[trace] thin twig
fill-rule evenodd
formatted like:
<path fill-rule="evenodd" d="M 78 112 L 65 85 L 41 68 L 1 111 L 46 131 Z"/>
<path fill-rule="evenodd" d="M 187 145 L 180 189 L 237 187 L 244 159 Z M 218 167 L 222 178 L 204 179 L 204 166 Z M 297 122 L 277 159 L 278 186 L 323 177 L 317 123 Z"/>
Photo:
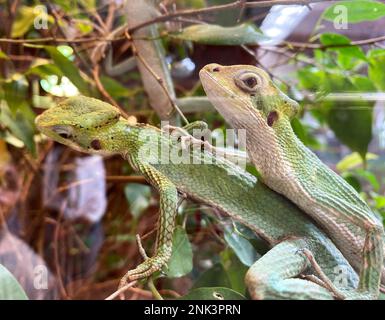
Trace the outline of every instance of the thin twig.
<path fill-rule="evenodd" d="M 288 41 L 284 41 L 283 43 L 290 47 L 297 47 L 307 49 L 326 49 L 336 47 L 343 47 L 358 46 L 372 44 L 383 41 L 385 41 L 385 36 L 378 36 L 380 37 L 376 37 L 367 39 L 352 41 L 350 43 L 342 44 L 335 44 L 325 45 L 313 43 L 297 42 Z"/>
<path fill-rule="evenodd" d="M 128 290 L 130 288 L 134 286 L 137 282 L 137 280 L 135 280 L 125 285 L 117 290 L 105 299 L 106 300 L 112 300 L 119 296 L 121 294 Z"/>
<path fill-rule="evenodd" d="M 160 300 L 164 300 L 164 299 L 157 289 L 155 285 L 154 284 L 153 279 L 151 276 L 148 280 L 148 286 L 153 295 L 155 299 Z"/>
<path fill-rule="evenodd" d="M 59 235 L 61 227 L 61 221 L 64 214 L 64 211 L 66 207 L 67 202 L 63 202 L 63 204 L 61 207 L 59 216 L 56 225 L 54 233 L 54 261 L 57 279 L 58 279 L 59 287 L 62 296 L 66 299 L 68 298 L 68 295 L 66 290 L 64 284 L 62 277 L 60 265 L 59 254 L 58 249 L 59 251 Z"/>
<path fill-rule="evenodd" d="M 156 80 L 159 84 L 167 96 L 174 109 L 178 112 L 185 124 L 189 124 L 189 122 L 182 112 L 176 104 L 173 98 L 171 97 L 169 92 L 164 83 L 163 79 L 158 76 L 152 69 L 150 65 L 147 62 L 139 53 L 130 35 L 126 30 L 125 34 L 127 38 L 132 44 L 132 51 L 134 55 L 138 58 L 143 65 L 151 74 Z"/>
<path fill-rule="evenodd" d="M 153 20 L 146 21 L 128 29 L 128 32 L 132 32 L 149 25 L 174 19 L 179 17 L 199 15 L 213 12 L 217 12 L 223 10 L 227 10 L 244 7 L 246 8 L 265 7 L 269 7 L 275 5 L 290 5 L 294 4 L 305 5 L 318 2 L 330 2 L 335 0 L 284 0 L 262 1 L 253 1 L 244 3 L 244 0 L 239 0 L 234 2 L 226 4 L 221 5 L 217 5 L 199 9 L 192 9 L 179 11 L 155 17 Z"/>
<path fill-rule="evenodd" d="M 92 72 L 94 77 L 95 83 L 98 89 L 103 96 L 113 105 L 118 108 L 125 118 L 127 118 L 129 117 L 127 113 L 125 111 L 111 96 L 105 89 L 101 81 L 99 76 L 100 66 L 99 64 L 96 64 L 93 69 Z"/>

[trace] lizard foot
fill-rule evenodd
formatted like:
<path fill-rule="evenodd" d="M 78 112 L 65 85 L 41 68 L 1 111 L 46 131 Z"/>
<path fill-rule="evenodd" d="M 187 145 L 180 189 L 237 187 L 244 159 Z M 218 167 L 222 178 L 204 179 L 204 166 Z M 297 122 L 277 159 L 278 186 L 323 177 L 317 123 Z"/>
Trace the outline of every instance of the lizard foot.
<path fill-rule="evenodd" d="M 163 255 L 157 255 L 147 259 L 142 263 L 134 269 L 130 270 L 122 277 L 119 285 L 119 289 L 124 286 L 128 282 L 141 279 L 146 278 L 150 276 L 157 271 L 159 271 L 164 266 L 168 259 L 169 258 Z"/>
<path fill-rule="evenodd" d="M 341 292 L 332 282 L 326 275 L 322 270 L 322 269 L 315 259 L 315 258 L 311 251 L 305 248 L 297 250 L 297 253 L 300 254 L 304 255 L 310 263 L 310 264 L 313 268 L 317 274 L 319 278 L 324 285 L 323 286 L 331 292 L 332 292 L 334 296 L 338 299 L 345 299 L 346 295 Z"/>

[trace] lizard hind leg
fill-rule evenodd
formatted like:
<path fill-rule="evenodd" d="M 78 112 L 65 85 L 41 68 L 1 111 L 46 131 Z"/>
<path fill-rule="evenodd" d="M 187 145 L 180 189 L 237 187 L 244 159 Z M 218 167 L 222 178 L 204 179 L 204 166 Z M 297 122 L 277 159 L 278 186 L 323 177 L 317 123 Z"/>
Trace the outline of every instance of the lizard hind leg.
<path fill-rule="evenodd" d="M 246 275 L 245 281 L 250 294 L 253 299 L 297 299 L 301 300 L 314 299 L 321 300 L 334 299 L 334 294 L 322 286 L 311 281 L 297 278 L 306 269 L 311 265 L 306 256 L 297 253 L 298 251 L 305 249 L 303 239 L 297 239 L 295 240 L 287 240 L 278 244 L 252 265 Z"/>

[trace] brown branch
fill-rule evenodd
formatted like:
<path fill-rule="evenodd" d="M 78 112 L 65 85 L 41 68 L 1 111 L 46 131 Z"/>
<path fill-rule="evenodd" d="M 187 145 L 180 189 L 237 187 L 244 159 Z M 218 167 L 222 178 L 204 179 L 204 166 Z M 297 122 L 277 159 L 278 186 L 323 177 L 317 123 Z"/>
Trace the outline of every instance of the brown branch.
<path fill-rule="evenodd" d="M 160 16 L 148 21 L 138 24 L 138 25 L 128 29 L 128 32 L 132 32 L 149 25 L 160 22 L 164 22 L 175 18 L 189 16 L 205 14 L 224 10 L 228 10 L 238 8 L 242 8 L 269 7 L 275 5 L 285 5 L 298 4 L 307 5 L 312 3 L 321 2 L 330 2 L 335 0 L 284 0 L 262 1 L 258 1 L 246 2 L 246 4 L 243 0 L 239 0 L 228 4 L 217 5 L 199 9 L 192 9 L 179 11 L 170 13 Z"/>
<path fill-rule="evenodd" d="M 131 42 L 133 55 L 137 57 L 150 74 L 154 77 L 165 93 L 171 104 L 181 117 L 183 121 L 187 124 L 189 123 L 187 119 L 177 105 L 174 100 L 171 96 L 167 88 L 164 83 L 163 79 L 157 75 L 151 67 L 147 62 L 139 53 L 128 31 L 125 31 L 125 34 L 128 40 Z"/>
<path fill-rule="evenodd" d="M 112 38 L 88 37 L 80 38 L 76 38 L 71 40 L 69 39 L 61 38 L 47 37 L 35 39 L 16 39 L 4 38 L 0 38 L 0 43 L 13 43 L 17 44 L 36 43 L 43 43 L 47 42 L 60 43 L 77 43 L 98 42 L 112 42 L 121 40 L 125 39 L 125 36 L 120 36 L 122 37 Z"/>
<path fill-rule="evenodd" d="M 113 105 L 118 108 L 124 117 L 127 118 L 129 117 L 127 113 L 125 111 L 111 96 L 105 89 L 102 83 L 99 76 L 100 66 L 99 64 L 95 65 L 92 71 L 94 78 L 96 86 L 102 95 Z"/>
<path fill-rule="evenodd" d="M 320 50 L 336 47 L 340 47 L 359 46 L 371 44 L 374 44 L 378 42 L 385 41 L 385 36 L 380 36 L 378 37 L 360 40 L 352 41 L 350 43 L 344 44 L 335 44 L 325 45 L 313 43 L 297 42 L 288 41 L 284 41 L 283 44 L 287 45 L 289 47 L 294 47 L 306 49 L 322 49 Z"/>
<path fill-rule="evenodd" d="M 137 283 L 137 281 L 135 280 L 120 288 L 116 291 L 106 298 L 104 299 L 107 300 L 112 300 L 114 299 L 126 291 Z"/>

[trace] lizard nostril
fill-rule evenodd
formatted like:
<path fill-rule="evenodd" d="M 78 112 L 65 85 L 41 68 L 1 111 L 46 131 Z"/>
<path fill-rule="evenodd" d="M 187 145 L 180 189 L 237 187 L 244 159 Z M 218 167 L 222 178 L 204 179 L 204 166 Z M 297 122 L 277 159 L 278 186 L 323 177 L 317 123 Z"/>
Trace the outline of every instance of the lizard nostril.
<path fill-rule="evenodd" d="M 217 66 L 213 68 L 212 71 L 213 72 L 219 72 L 220 70 L 221 69 Z"/>

